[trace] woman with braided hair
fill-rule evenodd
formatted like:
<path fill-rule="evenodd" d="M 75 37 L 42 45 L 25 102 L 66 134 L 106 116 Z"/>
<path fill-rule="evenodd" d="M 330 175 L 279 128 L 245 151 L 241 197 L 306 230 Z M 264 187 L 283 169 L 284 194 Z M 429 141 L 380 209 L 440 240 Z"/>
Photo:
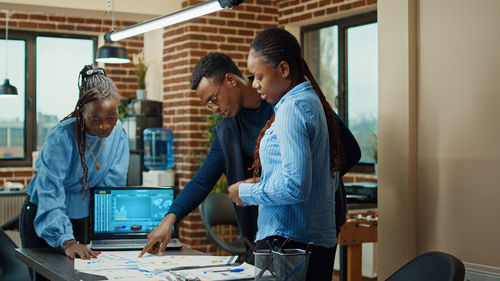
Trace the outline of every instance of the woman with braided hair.
<path fill-rule="evenodd" d="M 44 144 L 35 163 L 36 174 L 26 190 L 27 198 L 21 210 L 20 231 L 22 247 L 29 248 L 51 247 L 64 249 L 66 255 L 71 258 L 79 257 L 85 260 L 100 254 L 85 247 L 88 242 L 89 188 L 95 186 L 125 186 L 129 160 L 128 138 L 118 118 L 119 91 L 113 81 L 108 77 L 103 69 L 88 64 L 79 73 L 79 98 L 74 111 L 49 131 Z"/>
<path fill-rule="evenodd" d="M 295 37 L 284 29 L 276 28 L 269 28 L 259 32 L 251 44 L 247 64 L 248 69 L 254 76 L 253 86 L 268 103 L 275 103 L 274 115 L 263 128 L 256 142 L 253 181 L 240 182 L 229 186 L 229 195 L 237 205 L 259 205 L 258 228 L 256 240 L 256 249 L 269 249 L 269 244 L 282 248 L 308 248 L 310 255 L 306 281 L 331 281 L 337 241 L 337 232 L 335 224 L 335 193 L 341 181 L 341 176 L 360 159 L 359 147 L 353 136 L 334 112 L 311 73 L 303 57 L 301 48 Z M 344 149 L 352 151 L 354 146 L 359 153 L 345 154 Z"/>

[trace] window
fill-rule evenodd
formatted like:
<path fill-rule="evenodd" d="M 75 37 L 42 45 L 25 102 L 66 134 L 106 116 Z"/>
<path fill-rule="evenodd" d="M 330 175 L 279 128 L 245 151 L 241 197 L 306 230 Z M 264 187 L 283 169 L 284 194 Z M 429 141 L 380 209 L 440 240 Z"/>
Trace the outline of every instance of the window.
<path fill-rule="evenodd" d="M 6 60 L 0 60 L 0 71 L 1 83 L 3 83 L 7 72 L 10 83 L 16 87 L 18 91 L 18 96 L 0 96 L 0 159 L 24 158 L 25 154 L 25 134 L 24 130 L 25 120 L 25 108 L 24 104 L 25 94 L 25 55 L 26 43 L 22 40 L 14 40 L 10 38 L 7 43 L 5 39 L 0 40 L 0 56 Z M 8 54 L 6 49 L 8 46 Z"/>
<path fill-rule="evenodd" d="M 84 64 L 91 64 L 94 60 L 94 55 L 96 47 L 96 37 L 75 35 L 67 35 L 13 31 L 9 31 L 7 67 L 10 81 L 18 90 L 18 96 L 0 96 L 0 167 L 13 166 L 31 166 L 31 151 L 41 149 L 49 129 L 73 111 L 75 105 L 78 98 L 78 74 Z M 4 55 L 6 43 L 4 39 L 0 41 L 0 55 Z M 5 77 L 6 66 L 0 62 L 0 77 Z M 5 38 L 5 32 L 0 35 Z"/>
<path fill-rule="evenodd" d="M 361 147 L 362 155 L 360 163 L 352 170 L 358 172 L 373 172 L 377 159 L 378 88 L 378 48 L 376 12 L 373 12 L 318 25 L 302 28 L 301 33 L 305 59 L 328 100 L 353 133 Z"/>

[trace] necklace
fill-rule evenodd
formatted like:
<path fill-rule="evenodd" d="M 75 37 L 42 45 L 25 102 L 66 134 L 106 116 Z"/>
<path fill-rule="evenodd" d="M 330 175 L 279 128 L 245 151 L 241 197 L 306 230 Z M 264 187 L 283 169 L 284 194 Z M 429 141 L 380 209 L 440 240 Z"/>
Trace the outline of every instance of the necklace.
<path fill-rule="evenodd" d="M 103 144 L 103 140 L 101 138 L 100 140 L 100 145 L 98 155 L 96 160 L 96 158 L 93 153 L 92 148 L 90 146 L 89 142 L 87 142 L 91 155 L 95 163 L 95 170 L 98 171 L 100 170 L 99 160 L 101 153 Z"/>

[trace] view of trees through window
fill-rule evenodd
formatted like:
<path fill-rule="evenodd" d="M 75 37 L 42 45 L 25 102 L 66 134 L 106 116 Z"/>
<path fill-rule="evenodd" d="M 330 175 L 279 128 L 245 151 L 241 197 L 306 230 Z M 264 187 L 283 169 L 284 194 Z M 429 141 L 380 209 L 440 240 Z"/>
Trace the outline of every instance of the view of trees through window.
<path fill-rule="evenodd" d="M 348 28 L 347 33 L 347 66 L 348 70 L 347 77 L 348 101 L 347 105 L 348 119 L 349 126 L 360 145 L 362 149 L 362 157 L 360 162 L 371 163 L 376 163 L 377 139 L 378 91 L 378 70 L 377 23 Z"/>
<path fill-rule="evenodd" d="M 78 74 L 85 64 L 91 64 L 93 60 L 93 41 L 89 39 L 80 39 L 49 37 L 38 36 L 36 41 L 37 59 L 37 68 L 36 73 L 37 79 L 36 84 L 37 96 L 36 94 L 37 106 L 37 138 L 36 145 L 38 150 L 42 148 L 48 130 L 73 111 L 79 95 L 78 88 Z M 55 54 L 57 54 L 57 59 L 53 59 Z M 53 103 L 57 100 L 57 106 Z"/>
<path fill-rule="evenodd" d="M 9 32 L 7 65 L 10 82 L 18 89 L 18 96 L 0 96 L 0 160 L 26 160 L 31 153 L 33 149 L 39 150 L 42 146 L 49 129 L 59 122 L 66 116 L 73 111 L 78 97 L 78 78 L 79 72 L 85 64 L 92 64 L 94 59 L 94 38 L 74 38 L 54 36 L 46 36 L 25 32 L 13 32 Z M 0 54 L 5 55 L 6 40 L 0 40 Z M 5 77 L 5 63 L 2 59 L 0 66 L 0 77 Z M 35 55 L 30 55 L 29 49 L 34 50 Z M 31 107 L 34 111 L 24 110 Z"/>
<path fill-rule="evenodd" d="M 340 20 L 323 26 L 305 28 L 302 33 L 302 37 L 305 58 L 312 72 L 331 105 L 347 124 L 360 144 L 362 151 L 362 157 L 359 163 L 371 165 L 376 164 L 377 158 L 378 72 L 378 58 L 377 27 L 376 18 L 367 22 L 366 17 L 362 17 L 358 19 L 350 19 Z"/>
<path fill-rule="evenodd" d="M 25 56 L 26 42 L 22 40 L 14 40 L 9 38 L 8 42 L 4 39 L 0 40 L 0 70 L 1 84 L 6 76 L 6 70 L 11 85 L 17 87 L 18 95 L 0 95 L 0 158 L 25 158 L 25 106 L 24 102 L 25 98 L 25 75 L 26 71 L 25 64 Z M 7 50 L 7 58 L 5 56 Z"/>

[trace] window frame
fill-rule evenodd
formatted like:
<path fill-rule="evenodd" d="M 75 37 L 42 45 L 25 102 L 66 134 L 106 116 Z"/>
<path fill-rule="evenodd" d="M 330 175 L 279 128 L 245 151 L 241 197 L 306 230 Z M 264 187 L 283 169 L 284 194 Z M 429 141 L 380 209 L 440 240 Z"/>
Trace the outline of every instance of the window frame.
<path fill-rule="evenodd" d="M 338 26 L 338 63 L 339 67 L 338 72 L 338 91 L 337 102 L 338 114 L 344 121 L 349 128 L 348 119 L 348 79 L 347 75 L 348 71 L 347 60 L 347 29 L 353 27 L 374 23 L 377 23 L 377 11 L 372 11 L 366 13 L 354 15 L 349 17 L 334 20 L 306 26 L 300 27 L 301 45 L 304 46 L 305 42 L 305 33 L 308 31 L 312 31 L 331 26 L 336 25 Z M 349 172 L 368 173 L 375 173 L 375 165 L 366 163 L 358 163 Z"/>
<path fill-rule="evenodd" d="M 24 134 L 25 138 L 24 142 L 25 158 L 7 159 L 0 159 L 0 167 L 24 167 L 33 165 L 32 153 L 36 150 L 36 140 L 37 136 L 36 131 L 36 72 L 36 41 L 38 36 L 78 39 L 92 39 L 94 43 L 93 54 L 94 59 L 97 52 L 98 44 L 98 37 L 95 35 L 77 34 L 61 33 L 37 31 L 9 30 L 9 40 L 25 40 L 25 67 L 26 71 L 25 80 L 25 95 L 24 106 L 25 110 L 24 129 Z M 5 39 L 5 30 L 0 31 L 0 38 Z M 55 75 L 56 73 L 63 70 L 54 70 Z"/>

